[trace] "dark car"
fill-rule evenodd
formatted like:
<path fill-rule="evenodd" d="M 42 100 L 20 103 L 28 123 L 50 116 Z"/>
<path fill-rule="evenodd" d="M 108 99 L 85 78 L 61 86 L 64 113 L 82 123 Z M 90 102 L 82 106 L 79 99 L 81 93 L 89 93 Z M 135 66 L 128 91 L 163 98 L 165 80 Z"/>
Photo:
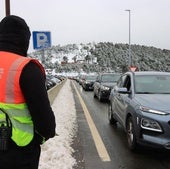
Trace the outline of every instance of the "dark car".
<path fill-rule="evenodd" d="M 55 86 L 55 85 L 60 83 L 62 81 L 56 77 L 55 77 L 51 75 L 47 75 L 46 78 L 46 82 L 45 83 L 47 91 L 48 90 Z"/>
<path fill-rule="evenodd" d="M 128 145 L 131 150 L 135 150 L 139 145 L 143 145 L 157 148 L 161 148 L 170 149 L 170 73 L 164 72 L 127 72 L 121 76 L 117 84 L 112 90 L 110 95 L 110 99 L 108 115 L 110 123 L 116 125 L 118 121 L 123 127 L 126 132 Z"/>
<path fill-rule="evenodd" d="M 57 84 L 52 80 L 47 78 L 45 82 L 46 88 L 48 90 L 55 86 Z"/>
<path fill-rule="evenodd" d="M 93 86 L 96 79 L 97 75 L 85 75 L 82 81 L 82 86 L 85 91 L 89 90 L 93 90 Z"/>
<path fill-rule="evenodd" d="M 95 82 L 94 83 L 94 87 L 93 91 L 94 93 L 94 97 L 96 97 L 100 100 L 98 101 L 107 100 L 109 99 L 109 97 L 111 90 L 116 83 L 119 78 L 120 78 L 120 74 L 116 73 L 102 73 L 98 75 Z"/>
<path fill-rule="evenodd" d="M 82 82 L 84 78 L 86 75 L 84 74 L 80 74 L 78 78 L 78 82 L 81 86 L 82 84 Z"/>

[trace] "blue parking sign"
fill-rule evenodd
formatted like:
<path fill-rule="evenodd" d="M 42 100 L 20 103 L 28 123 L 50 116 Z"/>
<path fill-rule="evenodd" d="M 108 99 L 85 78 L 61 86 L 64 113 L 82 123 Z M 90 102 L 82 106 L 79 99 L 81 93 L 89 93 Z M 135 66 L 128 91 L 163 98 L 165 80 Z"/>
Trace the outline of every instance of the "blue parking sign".
<path fill-rule="evenodd" d="M 38 31 L 34 31 L 32 32 L 33 34 L 33 48 L 36 49 L 42 49 L 46 48 L 51 47 L 51 32 Z"/>

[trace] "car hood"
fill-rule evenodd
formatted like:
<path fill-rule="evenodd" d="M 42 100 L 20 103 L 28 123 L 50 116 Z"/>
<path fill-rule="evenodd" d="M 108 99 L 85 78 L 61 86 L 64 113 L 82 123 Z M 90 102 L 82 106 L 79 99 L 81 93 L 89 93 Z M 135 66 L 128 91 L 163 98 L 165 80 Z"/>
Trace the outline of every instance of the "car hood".
<path fill-rule="evenodd" d="M 153 108 L 159 110 L 166 111 L 170 112 L 170 94 L 137 94 L 136 96 L 135 94 L 135 99 L 138 103 L 139 104 L 146 107 Z"/>
<path fill-rule="evenodd" d="M 103 82 L 101 83 L 103 86 L 112 87 L 117 83 L 115 82 L 116 83 L 111 82 Z"/>

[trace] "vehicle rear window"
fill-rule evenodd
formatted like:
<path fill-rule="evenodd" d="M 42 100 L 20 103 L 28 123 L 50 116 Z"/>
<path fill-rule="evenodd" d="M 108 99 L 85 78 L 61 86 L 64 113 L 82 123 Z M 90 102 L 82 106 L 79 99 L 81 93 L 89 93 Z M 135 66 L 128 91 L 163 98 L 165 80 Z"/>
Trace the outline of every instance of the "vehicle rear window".
<path fill-rule="evenodd" d="M 102 75 L 102 79 L 101 77 L 102 82 L 117 82 L 118 78 L 119 80 L 120 75 L 115 75 L 112 74 L 108 75 Z"/>

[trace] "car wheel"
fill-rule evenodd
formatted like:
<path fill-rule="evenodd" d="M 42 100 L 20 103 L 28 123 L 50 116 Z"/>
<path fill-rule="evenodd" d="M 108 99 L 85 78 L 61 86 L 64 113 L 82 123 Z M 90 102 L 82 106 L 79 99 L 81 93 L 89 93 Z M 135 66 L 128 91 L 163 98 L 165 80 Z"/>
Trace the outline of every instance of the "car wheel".
<path fill-rule="evenodd" d="M 112 125 L 116 125 L 117 123 L 117 121 L 113 118 L 112 107 L 110 103 L 108 105 L 108 119 L 110 124 Z"/>
<path fill-rule="evenodd" d="M 98 98 L 101 103 L 102 99 L 103 101 L 101 93 L 99 90 Z"/>
<path fill-rule="evenodd" d="M 94 90 L 93 94 L 94 98 L 96 98 L 96 94 Z"/>
<path fill-rule="evenodd" d="M 127 137 L 128 145 L 131 150 L 135 150 L 137 147 L 136 136 L 135 132 L 134 125 L 132 118 L 133 117 L 129 117 L 127 121 L 127 128 L 126 126 Z"/>

